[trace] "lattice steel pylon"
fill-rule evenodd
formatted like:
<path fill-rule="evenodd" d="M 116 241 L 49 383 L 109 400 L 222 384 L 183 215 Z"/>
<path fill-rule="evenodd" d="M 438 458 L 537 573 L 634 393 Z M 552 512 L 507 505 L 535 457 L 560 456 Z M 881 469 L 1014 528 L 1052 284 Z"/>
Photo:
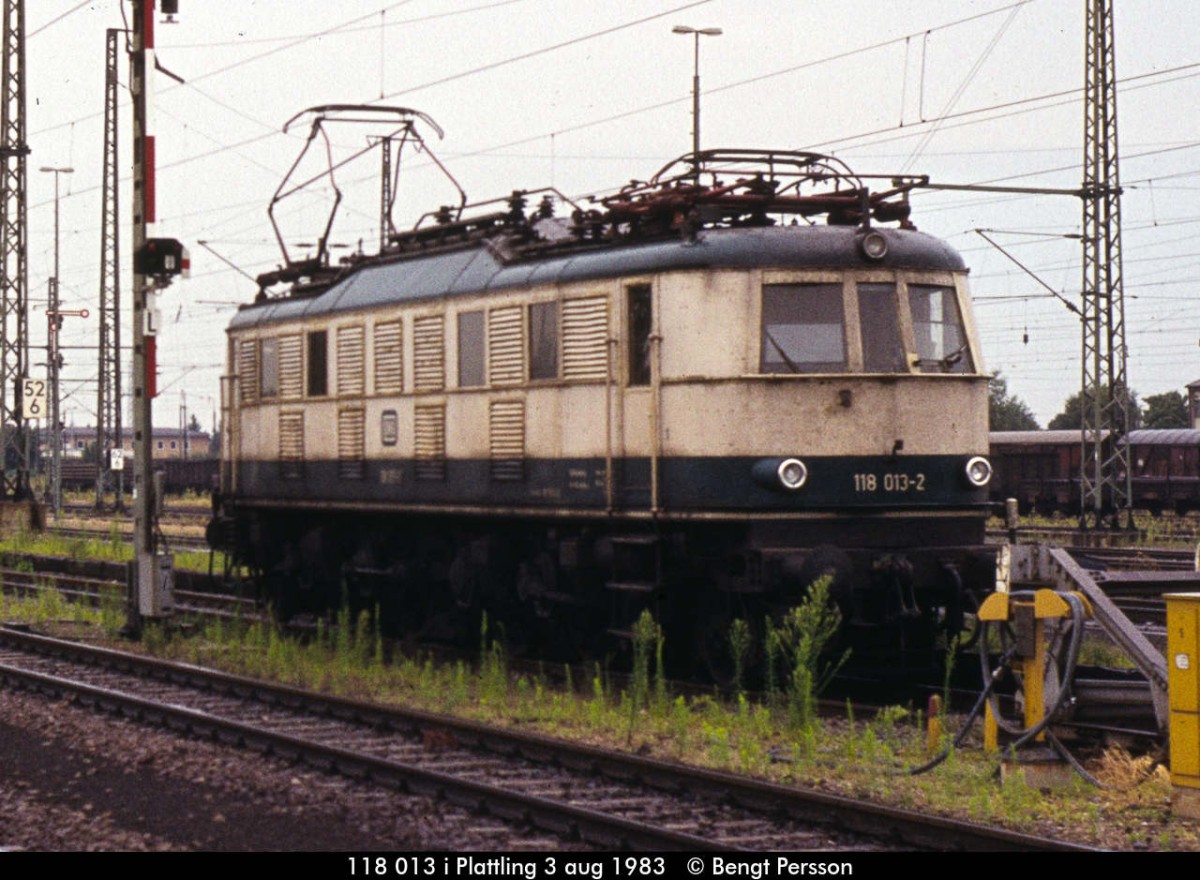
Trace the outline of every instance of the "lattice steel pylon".
<path fill-rule="evenodd" d="M 123 472 L 110 471 L 111 450 L 122 446 L 122 399 L 121 395 L 120 320 L 119 180 L 118 151 L 118 39 L 124 31 L 108 28 L 106 44 L 106 68 L 100 270 L 100 312 L 98 350 L 97 437 L 96 444 L 98 462 L 95 505 L 102 508 L 107 487 L 115 488 L 117 509 L 123 508 Z"/>
<path fill-rule="evenodd" d="M 1128 445 L 1123 441 L 1130 425 L 1122 273 L 1116 79 L 1113 28 L 1113 0 L 1088 0 L 1086 32 L 1086 77 L 1084 101 L 1084 176 L 1082 196 L 1083 238 L 1081 432 L 1081 526 L 1130 524 L 1131 482 Z"/>
<path fill-rule="evenodd" d="M 22 412 L 19 390 L 28 370 L 27 255 L 27 155 L 25 112 L 25 0 L 3 0 L 3 57 L 0 87 L 0 212 L 0 433 L 3 437 L 3 455 L 0 465 L 4 498 L 16 500 L 32 498 L 29 482 L 29 438 Z"/>

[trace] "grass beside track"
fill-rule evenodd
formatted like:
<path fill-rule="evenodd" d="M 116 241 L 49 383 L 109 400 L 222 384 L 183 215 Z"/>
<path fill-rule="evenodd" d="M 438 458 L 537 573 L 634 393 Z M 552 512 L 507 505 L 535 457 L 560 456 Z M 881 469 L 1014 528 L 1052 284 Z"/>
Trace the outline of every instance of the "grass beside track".
<path fill-rule="evenodd" d="M 428 655 L 391 654 L 363 616 L 355 621 L 345 612 L 319 627 L 317 637 L 301 640 L 268 625 L 217 621 L 182 630 L 151 627 L 135 650 L 350 697 L 405 705 L 543 733 L 920 810 L 1116 849 L 1200 850 L 1200 826 L 1170 816 L 1170 785 L 1164 770 L 1115 748 L 1091 756 L 1087 767 L 1109 787 L 1100 790 L 1077 778 L 1059 790 L 1039 790 L 1014 775 L 1000 776 L 998 757 L 981 752 L 978 729 L 934 771 L 914 776 L 907 772 L 930 758 L 928 720 L 917 707 L 893 706 L 868 717 L 821 718 L 798 712 L 788 685 L 756 698 L 743 694 L 676 695 L 660 673 L 664 645 L 650 627 L 640 663 L 622 689 L 600 664 L 582 680 L 568 668 L 521 674 L 511 671 L 503 641 L 481 632 L 479 663 L 440 662 Z M 86 608 L 69 603 L 51 590 L 34 600 L 0 596 L 0 620 L 29 622 L 51 632 L 103 641 L 115 639 L 124 621 L 120 607 Z M 934 737 L 936 749 L 946 746 L 962 720 L 954 716 L 937 718 L 942 733 Z"/>
<path fill-rule="evenodd" d="M 114 524 L 107 538 L 66 537 L 50 533 L 27 533 L 15 535 L 0 540 L 0 554 L 8 553 L 53 556 L 63 557 L 74 561 L 89 560 L 108 562 L 127 562 L 133 559 L 133 545 L 123 534 L 118 525 Z M 173 554 L 174 568 L 205 573 L 209 570 L 210 555 L 208 551 L 176 550 Z M 222 570 L 224 556 L 218 552 L 212 560 L 217 571 Z"/>

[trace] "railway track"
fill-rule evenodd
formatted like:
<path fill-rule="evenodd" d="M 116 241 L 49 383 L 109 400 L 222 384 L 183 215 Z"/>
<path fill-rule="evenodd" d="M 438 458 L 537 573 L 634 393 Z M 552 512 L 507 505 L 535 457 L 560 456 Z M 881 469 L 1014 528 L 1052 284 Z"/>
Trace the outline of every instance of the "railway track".
<path fill-rule="evenodd" d="M 235 745 L 293 758 L 373 784 L 438 797 L 606 848 L 693 851 L 787 849 L 847 851 L 882 850 L 1079 850 L 1087 847 L 847 799 L 486 726 L 448 717 L 332 697 L 221 673 L 78 644 L 0 627 L 0 679 L 5 685 L 65 697 L 129 717 Z"/>
<path fill-rule="evenodd" d="M 127 584 L 116 580 L 59 573 L 48 574 L 13 568 L 0 568 L 0 582 L 5 593 L 32 596 L 47 590 L 53 590 L 70 601 L 99 606 L 106 602 L 121 603 L 126 599 Z M 265 618 L 254 600 L 241 596 L 175 589 L 173 593 L 176 611 L 183 614 L 205 615 L 248 620 Z"/>
<path fill-rule="evenodd" d="M 109 520 L 116 518 L 132 520 L 132 504 L 131 500 L 123 511 L 116 511 L 109 509 L 97 510 L 94 504 L 86 503 L 64 503 L 62 509 L 67 514 L 78 517 L 97 517 Z M 209 506 L 203 505 L 166 504 L 163 508 L 163 517 L 204 522 L 211 518 L 212 512 Z"/>
<path fill-rule="evenodd" d="M 1198 537 L 1194 531 L 1152 531 L 1144 529 L 1118 530 L 1082 529 L 1074 525 L 1022 525 L 1017 530 L 1018 540 L 1029 542 L 1046 542 L 1068 547 L 1119 551 L 1145 549 L 1148 541 L 1185 545 L 1194 544 Z M 991 526 L 986 529 L 986 540 L 991 543 L 1000 543 L 1010 539 L 1010 534 L 1007 529 Z"/>
<path fill-rule="evenodd" d="M 116 540 L 120 543 L 132 543 L 133 539 L 132 529 L 121 528 L 114 532 L 112 525 L 96 527 L 76 526 L 62 526 L 53 523 L 46 530 L 61 537 L 108 542 Z M 163 537 L 163 543 L 175 550 L 188 550 L 205 551 L 209 549 L 206 540 L 201 536 L 191 536 L 166 533 Z"/>

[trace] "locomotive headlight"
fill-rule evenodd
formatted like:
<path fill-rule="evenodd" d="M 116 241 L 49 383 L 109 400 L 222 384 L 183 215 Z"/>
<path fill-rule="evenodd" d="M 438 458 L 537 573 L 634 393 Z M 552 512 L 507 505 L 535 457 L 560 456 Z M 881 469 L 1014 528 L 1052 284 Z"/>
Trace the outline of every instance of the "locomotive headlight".
<path fill-rule="evenodd" d="M 790 491 L 798 490 L 805 484 L 808 475 L 806 467 L 803 462 L 795 458 L 789 458 L 780 462 L 777 468 L 776 473 L 782 487 Z"/>
<path fill-rule="evenodd" d="M 976 488 L 981 488 L 987 485 L 992 477 L 993 471 L 992 467 L 986 458 L 979 456 L 974 456 L 966 463 L 965 474 L 969 483 Z"/>
<path fill-rule="evenodd" d="M 889 247 L 886 237 L 880 231 L 870 231 L 861 236 L 859 240 L 859 246 L 864 256 L 871 260 L 876 261 L 882 260 L 887 255 Z"/>
<path fill-rule="evenodd" d="M 803 461 L 795 457 L 781 458 L 771 457 L 757 460 L 751 468 L 751 476 L 754 482 L 763 488 L 775 492 L 795 493 L 807 484 L 808 469 Z"/>

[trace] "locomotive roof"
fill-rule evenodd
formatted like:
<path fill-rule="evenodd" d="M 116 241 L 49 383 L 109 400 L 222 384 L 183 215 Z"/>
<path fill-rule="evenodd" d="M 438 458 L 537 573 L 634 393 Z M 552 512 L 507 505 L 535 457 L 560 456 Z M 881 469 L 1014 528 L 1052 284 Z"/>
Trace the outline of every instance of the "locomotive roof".
<path fill-rule="evenodd" d="M 880 268 L 957 271 L 966 269 L 959 252 L 938 238 L 913 230 L 872 226 L 888 239 L 888 253 L 881 262 L 866 262 L 858 247 L 859 230 L 852 226 L 787 226 L 704 229 L 691 242 L 679 238 L 598 245 L 570 252 L 506 262 L 488 242 L 478 242 L 458 250 L 411 256 L 348 268 L 347 274 L 317 296 L 273 299 L 242 306 L 228 327 L 235 330 L 305 318 L 372 309 L 396 303 L 506 289 L 652 274 L 664 271 L 690 269 Z"/>

